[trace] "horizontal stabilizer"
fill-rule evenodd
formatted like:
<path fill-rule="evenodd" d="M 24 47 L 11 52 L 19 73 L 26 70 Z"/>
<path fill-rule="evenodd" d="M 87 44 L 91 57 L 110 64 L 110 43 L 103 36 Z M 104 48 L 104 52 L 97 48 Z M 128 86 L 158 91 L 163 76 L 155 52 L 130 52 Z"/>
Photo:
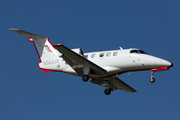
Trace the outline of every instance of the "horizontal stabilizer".
<path fill-rule="evenodd" d="M 36 39 L 47 38 L 45 37 L 31 33 L 21 30 L 17 29 L 8 29 L 10 30 L 25 36 L 31 38 Z"/>

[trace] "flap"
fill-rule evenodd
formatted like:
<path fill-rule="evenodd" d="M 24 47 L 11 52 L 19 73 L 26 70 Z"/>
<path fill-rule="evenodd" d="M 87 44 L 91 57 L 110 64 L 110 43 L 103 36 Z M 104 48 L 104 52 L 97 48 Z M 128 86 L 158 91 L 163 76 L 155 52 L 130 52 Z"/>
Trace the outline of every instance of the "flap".
<path fill-rule="evenodd" d="M 89 82 L 102 86 L 105 82 L 102 81 L 97 79 L 93 79 Z"/>
<path fill-rule="evenodd" d="M 107 87 L 106 82 L 109 81 L 113 84 L 113 89 L 115 90 L 120 89 L 127 92 L 137 92 L 137 91 L 128 85 L 118 78 L 116 77 L 108 77 L 110 78 L 100 79 L 93 79 L 89 82 L 102 86 Z"/>
<path fill-rule="evenodd" d="M 112 81 L 115 86 L 119 89 L 123 90 L 127 92 L 138 92 L 136 90 L 131 87 L 121 80 L 119 78 L 115 77 L 109 77 L 109 80 Z"/>

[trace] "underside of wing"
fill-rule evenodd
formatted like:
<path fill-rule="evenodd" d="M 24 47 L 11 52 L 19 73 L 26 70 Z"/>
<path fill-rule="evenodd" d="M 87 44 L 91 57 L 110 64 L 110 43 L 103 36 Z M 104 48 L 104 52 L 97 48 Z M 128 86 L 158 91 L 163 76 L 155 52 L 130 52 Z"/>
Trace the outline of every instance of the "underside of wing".
<path fill-rule="evenodd" d="M 117 88 L 128 92 L 137 92 L 137 91 L 128 85 L 117 77 L 110 77 L 109 79 L 113 81 L 113 84 L 117 87 L 119 87 Z"/>
<path fill-rule="evenodd" d="M 110 78 L 102 79 L 93 79 L 89 82 L 102 86 L 103 87 L 109 87 L 113 90 L 121 89 L 122 90 L 128 92 L 138 92 L 136 90 L 131 87 L 121 80 L 119 78 L 115 77 L 108 77 Z"/>
<path fill-rule="evenodd" d="M 78 75 L 82 76 L 84 72 L 83 72 L 82 68 L 76 67 L 74 66 L 79 66 L 75 63 L 65 55 L 63 54 L 61 57 L 73 68 Z"/>
<path fill-rule="evenodd" d="M 107 71 L 101 67 L 95 64 L 87 59 L 82 55 L 78 54 L 70 49 L 61 44 L 57 44 L 59 45 L 54 45 L 54 46 L 62 55 L 61 57 L 76 71 L 78 75 L 82 76 L 84 73 L 83 69 L 86 68 L 90 69 L 89 70 L 89 74 L 92 76 L 97 76 L 95 77 L 103 76 L 107 76 Z"/>

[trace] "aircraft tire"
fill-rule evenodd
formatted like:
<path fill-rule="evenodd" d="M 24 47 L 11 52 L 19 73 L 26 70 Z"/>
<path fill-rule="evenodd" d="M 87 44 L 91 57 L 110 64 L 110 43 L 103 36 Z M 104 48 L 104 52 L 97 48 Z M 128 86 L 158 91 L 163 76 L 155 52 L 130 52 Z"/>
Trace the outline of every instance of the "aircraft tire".
<path fill-rule="evenodd" d="M 107 95 L 109 95 L 111 93 L 111 89 L 107 89 L 109 88 L 105 89 L 104 93 Z"/>
<path fill-rule="evenodd" d="M 82 78 L 83 81 L 86 82 L 89 80 L 89 75 L 84 75 Z"/>
<path fill-rule="evenodd" d="M 155 82 L 155 78 L 153 77 L 151 77 L 150 82 L 153 83 Z"/>

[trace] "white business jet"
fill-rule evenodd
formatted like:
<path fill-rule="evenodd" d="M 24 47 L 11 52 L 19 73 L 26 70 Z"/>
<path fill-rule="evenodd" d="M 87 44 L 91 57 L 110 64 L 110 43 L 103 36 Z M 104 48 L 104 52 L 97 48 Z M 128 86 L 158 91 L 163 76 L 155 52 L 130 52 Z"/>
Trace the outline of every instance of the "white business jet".
<path fill-rule="evenodd" d="M 141 50 L 137 49 L 123 49 L 107 51 L 93 52 L 85 53 L 81 48 L 74 49 L 70 49 L 61 44 L 52 45 L 47 37 L 45 37 L 27 32 L 17 29 L 8 29 L 15 32 L 16 32 L 30 38 L 28 40 L 33 43 L 37 51 L 38 55 L 40 59 L 39 68 L 44 72 L 62 72 L 78 76 L 81 76 L 83 81 L 86 82 L 91 78 L 90 82 L 107 88 L 104 91 L 106 95 L 109 95 L 112 91 L 120 89 L 129 92 L 136 92 L 136 90 L 131 87 L 118 78 L 117 76 L 127 72 L 142 71 L 150 70 L 151 72 L 150 77 L 151 75 L 150 81 L 152 84 L 155 80 L 153 74 L 155 71 L 170 70 L 168 69 L 174 65 L 172 63 L 163 59 L 152 56 Z"/>

